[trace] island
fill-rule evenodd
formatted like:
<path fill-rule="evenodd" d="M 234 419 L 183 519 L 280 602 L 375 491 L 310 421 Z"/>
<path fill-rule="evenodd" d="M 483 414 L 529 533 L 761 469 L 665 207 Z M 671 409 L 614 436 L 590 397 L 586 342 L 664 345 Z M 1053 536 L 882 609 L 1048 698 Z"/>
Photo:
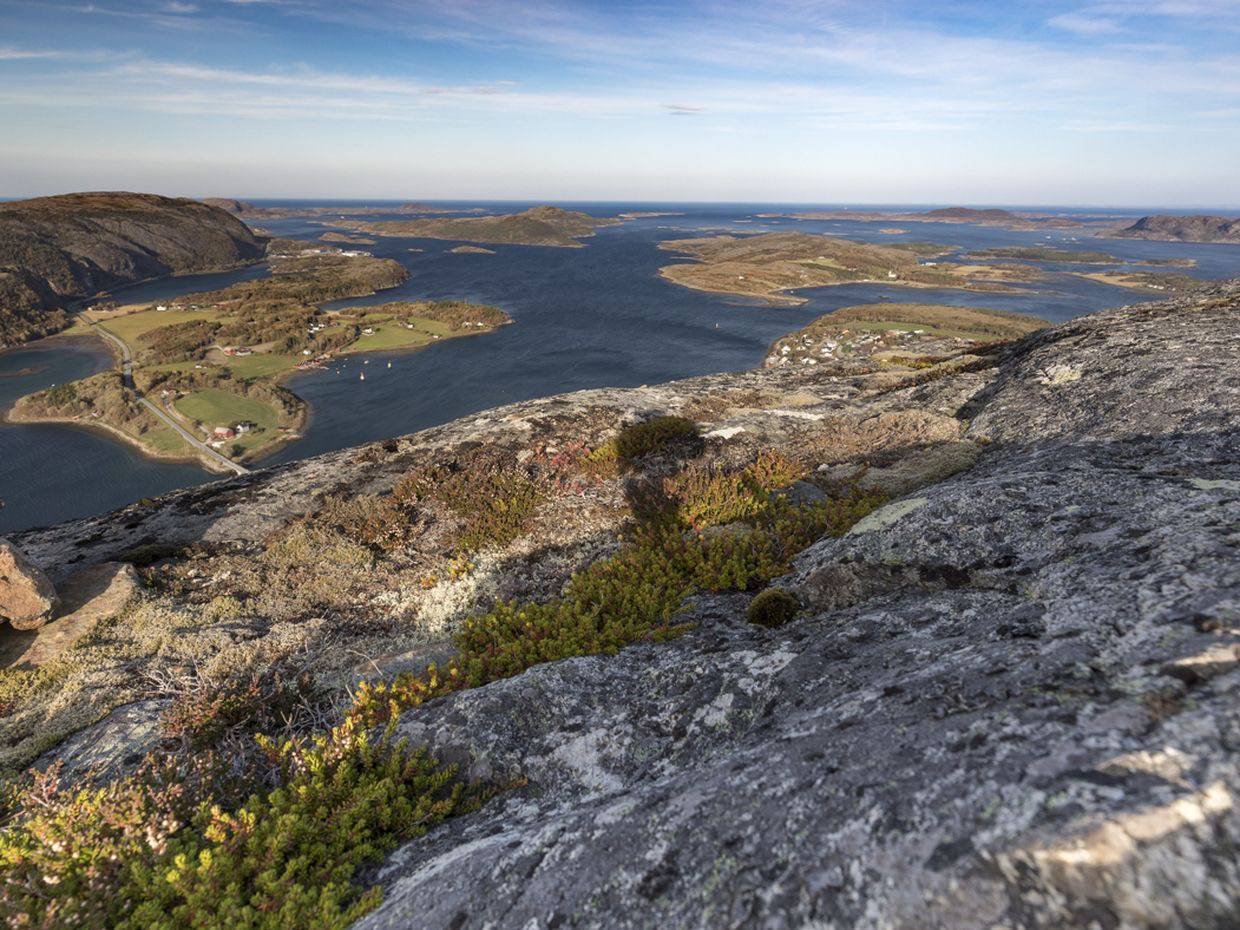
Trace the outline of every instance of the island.
<path fill-rule="evenodd" d="M 117 191 L 113 193 L 77 193 L 0 203 L 0 349 L 62 330 L 72 321 L 68 311 L 86 299 L 143 280 L 169 275 L 220 271 L 256 262 L 264 256 L 264 244 L 244 223 L 222 209 L 193 200 Z"/>
<path fill-rule="evenodd" d="M 405 282 L 409 273 L 395 261 L 350 252 L 305 248 L 302 253 L 272 258 L 270 278 L 241 282 L 220 290 L 193 294 L 158 305 L 105 306 L 85 311 L 71 332 L 94 333 L 108 340 L 121 357 L 121 368 L 22 397 L 7 414 L 13 422 L 67 422 L 101 429 L 134 444 L 151 457 L 177 459 L 196 458 L 215 470 L 245 470 L 239 465 L 262 457 L 299 435 L 305 420 L 305 403 L 279 382 L 291 372 L 324 366 L 342 354 L 421 347 L 443 340 L 486 332 L 511 321 L 499 308 L 458 301 L 404 301 L 323 311 L 320 304 L 369 295 Z"/>
<path fill-rule="evenodd" d="M 1038 280 L 1043 272 L 1031 266 L 1008 263 L 966 264 L 938 261 L 939 257 L 951 252 L 951 248 L 930 243 L 902 243 L 883 246 L 820 235 L 782 231 L 738 238 L 730 235 L 664 241 L 659 248 L 689 255 L 696 261 L 665 266 L 658 271 L 665 280 L 694 289 L 796 305 L 806 300 L 784 293 L 795 289 L 864 282 L 913 287 L 942 287 L 1000 291 L 1016 284 Z"/>
<path fill-rule="evenodd" d="M 1175 215 L 1152 215 L 1143 217 L 1127 227 L 1104 233 L 1109 237 L 1184 242 L 1240 244 L 1240 218 L 1229 218 L 1221 216 L 1205 215 L 1180 216 Z"/>
<path fill-rule="evenodd" d="M 1014 339 L 1049 326 L 1048 322 L 1032 316 L 989 309 L 918 303 L 875 303 L 847 307 L 821 316 L 802 328 L 775 341 L 768 350 L 763 367 L 812 366 L 828 362 L 866 361 L 916 368 L 927 367 L 947 357 L 996 342 Z"/>
<path fill-rule="evenodd" d="M 493 250 L 478 246 L 463 245 L 447 250 L 452 254 L 481 254 L 492 255 L 496 254 Z"/>
<path fill-rule="evenodd" d="M 1031 211 L 1016 212 L 994 208 L 947 207 L 924 211 L 906 212 L 886 210 L 860 210 L 840 209 L 803 211 L 792 213 L 758 213 L 759 218 L 787 218 L 801 220 L 839 220 L 873 222 L 915 222 L 969 224 L 1027 231 L 1055 228 L 1076 228 L 1095 225 L 1111 227 L 1115 225 L 1110 218 L 1087 222 L 1054 214 Z"/>
<path fill-rule="evenodd" d="M 300 206 L 296 205 L 267 207 L 259 206 L 233 198 L 203 198 L 203 202 L 233 214 L 246 220 L 315 217 L 328 217 L 391 214 L 403 215 L 480 213 L 482 208 L 448 208 L 419 203 L 391 204 L 344 204 L 328 206 Z"/>
<path fill-rule="evenodd" d="M 550 246 L 574 248 L 582 247 L 579 239 L 595 235 L 596 229 L 621 223 L 621 219 L 599 217 L 551 206 L 538 206 L 520 213 L 462 218 L 432 218 L 413 220 L 357 221 L 343 222 L 337 225 L 360 233 L 390 237 L 442 239 L 476 243 Z"/>

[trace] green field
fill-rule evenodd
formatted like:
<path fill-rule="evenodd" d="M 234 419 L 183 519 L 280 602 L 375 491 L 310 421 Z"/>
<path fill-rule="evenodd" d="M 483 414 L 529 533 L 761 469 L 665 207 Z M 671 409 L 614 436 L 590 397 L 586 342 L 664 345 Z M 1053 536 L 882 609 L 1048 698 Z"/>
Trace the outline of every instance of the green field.
<path fill-rule="evenodd" d="M 287 355 L 271 353 L 255 353 L 245 357 L 228 358 L 222 363 L 232 374 L 235 379 L 250 380 L 276 375 L 294 368 L 301 358 Z"/>
<path fill-rule="evenodd" d="M 101 324 L 107 329 L 132 346 L 135 340 L 144 333 L 163 327 L 186 322 L 218 319 L 219 315 L 215 310 L 187 311 L 171 310 L 162 312 L 154 310 L 147 310 L 106 320 Z"/>
<path fill-rule="evenodd" d="M 169 427 L 161 425 L 142 434 L 139 438 L 146 445 L 160 452 L 175 454 L 193 454 L 193 450 L 190 449 L 182 437 L 174 430 Z"/>
<path fill-rule="evenodd" d="M 422 346 L 432 341 L 435 335 L 448 339 L 453 333 L 448 325 L 427 319 L 416 318 L 410 321 L 416 328 L 410 329 L 399 323 L 367 320 L 365 325 L 373 327 L 376 331 L 371 335 L 362 335 L 345 350 L 349 352 L 364 352 Z"/>
<path fill-rule="evenodd" d="M 265 403 L 215 388 L 206 388 L 186 395 L 175 402 L 176 409 L 185 416 L 209 426 L 231 426 L 240 421 L 250 420 L 265 429 L 276 429 L 279 425 L 279 416 L 275 409 Z"/>

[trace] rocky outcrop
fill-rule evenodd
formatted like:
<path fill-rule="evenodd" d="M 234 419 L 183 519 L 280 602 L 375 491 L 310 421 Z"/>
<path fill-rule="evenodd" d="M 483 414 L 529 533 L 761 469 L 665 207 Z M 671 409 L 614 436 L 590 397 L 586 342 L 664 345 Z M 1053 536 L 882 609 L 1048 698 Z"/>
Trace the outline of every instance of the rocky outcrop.
<path fill-rule="evenodd" d="M 28 559 L 18 548 L 5 540 L 0 539 L 0 620 L 7 620 L 12 627 L 19 630 L 37 629 L 50 619 L 58 603 L 58 598 L 55 589 L 42 570 Z"/>
<path fill-rule="evenodd" d="M 1232 927 L 1240 913 L 1240 754 L 1240 537 L 1240 385 L 1235 336 L 1240 288 L 1206 301 L 1121 310 L 1075 321 L 1023 341 L 959 412 L 986 450 L 974 468 L 887 505 L 842 539 L 817 543 L 782 584 L 805 605 L 801 618 L 774 632 L 744 622 L 747 595 L 701 599 L 679 619 L 696 627 L 675 644 L 558 663 L 409 713 L 401 730 L 488 780 L 529 779 L 525 786 L 401 849 L 381 871 L 388 897 L 359 927 L 810 927 L 839 928 Z"/>
<path fill-rule="evenodd" d="M 218 270 L 258 260 L 263 254 L 263 245 L 243 223 L 225 210 L 192 200 L 122 192 L 69 194 L 0 204 L 0 347 L 60 329 L 67 320 L 61 311 L 71 303 L 132 282 L 164 275 Z"/>
<path fill-rule="evenodd" d="M 384 886 L 384 900 L 357 928 L 791 928 L 957 930 L 976 928 L 1232 928 L 1240 911 L 1240 457 L 1240 284 L 1184 298 L 1100 313 L 921 370 L 795 365 L 624 391 L 593 391 L 513 405 L 406 438 L 268 470 L 79 523 L 21 534 L 19 543 L 55 576 L 145 545 L 224 552 L 185 563 L 206 595 L 224 593 L 243 556 L 336 491 L 383 493 L 411 465 L 470 456 L 552 454 L 574 439 L 593 445 L 613 425 L 657 412 L 689 416 L 703 424 L 703 455 L 716 462 L 771 446 L 814 459 L 819 483 L 846 479 L 887 489 L 895 498 L 840 538 L 815 542 L 777 584 L 802 606 L 791 623 L 771 630 L 746 621 L 752 592 L 694 598 L 674 621 L 692 626 L 680 639 L 552 663 L 406 711 L 400 733 L 502 790 L 476 813 L 448 821 L 400 848 L 368 876 Z M 467 613 L 484 594 L 542 598 L 612 543 L 611 499 L 597 504 L 579 489 L 547 502 L 536 531 L 479 568 L 449 609 Z M 136 656 L 167 652 L 183 663 L 297 634 L 300 651 L 319 661 L 353 651 L 342 625 L 326 640 L 311 639 L 331 618 L 292 618 L 269 629 L 212 601 L 211 612 L 163 619 L 143 614 Z M 136 700 L 120 711 L 91 704 L 91 726 L 65 744 L 107 768 L 152 741 L 159 702 Z M 445 596 L 391 588 L 366 605 L 368 631 L 401 597 L 416 598 L 417 619 L 448 616 Z M 371 640 L 359 658 L 373 675 L 392 669 Z M 83 704 L 127 677 L 93 679 Z M 416 665 L 430 650 L 399 658 Z"/>

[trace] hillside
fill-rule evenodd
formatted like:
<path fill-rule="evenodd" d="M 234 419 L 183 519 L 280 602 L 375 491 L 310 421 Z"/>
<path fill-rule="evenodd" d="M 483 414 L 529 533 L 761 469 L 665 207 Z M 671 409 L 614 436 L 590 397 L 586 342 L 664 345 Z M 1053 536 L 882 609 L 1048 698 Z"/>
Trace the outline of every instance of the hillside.
<path fill-rule="evenodd" d="M 592 216 L 551 206 L 540 206 L 515 214 L 458 218 L 432 218 L 416 220 L 367 222 L 347 222 L 338 224 L 356 231 L 385 236 L 443 239 L 477 243 L 580 247 L 578 239 L 594 235 L 596 228 L 618 224 L 619 220 Z"/>
<path fill-rule="evenodd" d="M 1220 243 L 1240 243 L 1240 219 L 1231 219 L 1219 216 L 1200 215 L 1190 216 L 1162 215 L 1152 215 L 1143 217 L 1128 227 L 1107 233 L 1110 237 L 1189 242 Z"/>
<path fill-rule="evenodd" d="M 0 842 L 5 912 L 17 926 L 234 925 L 238 914 L 263 915 L 267 928 L 730 928 L 811 926 L 898 930 L 1232 927 L 1240 899 L 1234 852 L 1240 842 L 1240 642 L 1233 627 L 1240 593 L 1240 358 L 1234 350 L 1240 281 L 1179 299 L 1112 310 L 918 367 L 869 361 L 762 369 L 639 388 L 595 390 L 511 405 L 416 434 L 183 491 L 100 517 L 20 534 L 12 540 L 58 585 L 64 616 L 35 631 L 4 630 L 0 766 L 64 765 L 12 799 Z M 108 600 L 74 598 L 87 572 Z M 113 781 L 100 795 L 74 794 L 93 779 Z"/>
<path fill-rule="evenodd" d="M 196 201 L 144 194 L 114 192 L 69 194 L 0 204 L 0 345 L 10 345 L 61 329 L 68 320 L 61 310 L 78 300 L 140 280 L 166 275 L 219 270 L 255 261 L 263 256 L 263 245 L 244 224 L 224 210 Z"/>

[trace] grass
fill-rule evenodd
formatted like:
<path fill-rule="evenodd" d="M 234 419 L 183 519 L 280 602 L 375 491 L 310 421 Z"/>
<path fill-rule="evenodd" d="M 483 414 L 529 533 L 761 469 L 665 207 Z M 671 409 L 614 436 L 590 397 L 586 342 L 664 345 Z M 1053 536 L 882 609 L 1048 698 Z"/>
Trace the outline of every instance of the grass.
<path fill-rule="evenodd" d="M 191 451 L 181 436 L 174 430 L 165 426 L 160 426 L 141 435 L 140 439 L 144 445 L 148 446 L 157 451 L 170 454 L 183 454 Z"/>
<path fill-rule="evenodd" d="M 219 320 L 220 314 L 213 310 L 191 311 L 170 310 L 162 312 L 155 310 L 148 310 L 104 320 L 104 327 L 132 346 L 139 336 L 160 328 L 186 322 Z"/>
<path fill-rule="evenodd" d="M 252 421 L 258 428 L 229 440 L 230 445 L 240 445 L 246 452 L 271 442 L 273 432 L 280 427 L 280 414 L 270 405 L 226 391 L 214 388 L 206 388 L 187 395 L 177 400 L 175 406 L 180 413 L 209 427 L 222 426 L 232 426 L 242 421 Z"/>
<path fill-rule="evenodd" d="M 447 325 L 430 320 L 422 319 L 411 321 L 416 328 L 410 330 L 400 323 L 372 321 L 368 319 L 364 325 L 375 327 L 374 334 L 361 336 L 344 351 L 351 352 L 366 352 L 420 346 L 434 341 L 434 336 L 438 336 L 442 339 L 450 338 L 454 335 Z"/>
<path fill-rule="evenodd" d="M 227 357 L 223 363 L 236 379 L 252 380 L 274 376 L 294 368 L 302 359 L 298 357 L 272 353 L 256 353 L 243 357 Z"/>

